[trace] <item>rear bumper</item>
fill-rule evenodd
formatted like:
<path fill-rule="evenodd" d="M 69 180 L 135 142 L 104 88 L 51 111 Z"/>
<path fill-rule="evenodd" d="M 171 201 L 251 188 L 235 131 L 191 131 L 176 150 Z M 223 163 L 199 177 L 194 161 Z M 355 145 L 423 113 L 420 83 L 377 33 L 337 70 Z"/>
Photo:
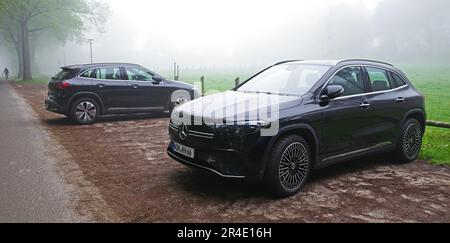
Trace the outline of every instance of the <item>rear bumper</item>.
<path fill-rule="evenodd" d="M 66 114 L 66 113 L 65 109 L 54 100 L 49 97 L 47 97 L 45 101 L 45 106 L 46 110 L 57 113 L 62 114 Z"/>

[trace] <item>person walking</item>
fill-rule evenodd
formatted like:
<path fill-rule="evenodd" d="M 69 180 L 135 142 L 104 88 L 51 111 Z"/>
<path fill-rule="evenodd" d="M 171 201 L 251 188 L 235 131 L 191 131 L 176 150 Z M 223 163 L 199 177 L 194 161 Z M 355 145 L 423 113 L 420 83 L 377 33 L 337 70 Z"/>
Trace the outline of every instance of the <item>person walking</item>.
<path fill-rule="evenodd" d="M 2 72 L 2 77 L 4 75 L 7 81 L 9 78 L 9 71 L 7 67 L 5 67 L 3 74 Z"/>

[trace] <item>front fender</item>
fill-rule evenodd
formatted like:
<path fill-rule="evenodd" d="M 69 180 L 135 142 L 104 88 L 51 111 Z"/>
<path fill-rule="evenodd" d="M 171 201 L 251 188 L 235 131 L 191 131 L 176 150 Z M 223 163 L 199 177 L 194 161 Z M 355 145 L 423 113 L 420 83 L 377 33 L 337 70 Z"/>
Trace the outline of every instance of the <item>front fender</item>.
<path fill-rule="evenodd" d="M 282 137 L 288 134 L 298 133 L 302 131 L 305 131 L 312 136 L 312 140 L 315 143 L 309 146 L 313 146 L 314 152 L 313 157 L 314 155 L 313 166 L 315 169 L 319 164 L 319 141 L 316 133 L 312 126 L 309 126 L 311 125 L 304 123 L 300 123 L 302 124 L 295 124 L 286 126 L 280 129 L 280 130 L 275 137 L 274 135 L 270 140 L 267 147 L 263 157 L 263 169 L 261 173 L 263 174 L 265 171 L 271 151 L 276 142 Z"/>

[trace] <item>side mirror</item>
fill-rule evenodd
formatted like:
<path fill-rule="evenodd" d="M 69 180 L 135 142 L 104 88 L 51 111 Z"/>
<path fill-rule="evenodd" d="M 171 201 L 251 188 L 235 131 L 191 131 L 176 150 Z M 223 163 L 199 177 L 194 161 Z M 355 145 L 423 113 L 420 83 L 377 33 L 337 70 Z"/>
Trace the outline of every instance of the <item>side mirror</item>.
<path fill-rule="evenodd" d="M 163 81 L 162 77 L 156 75 L 152 77 L 154 85 L 155 84 L 160 84 L 162 81 L 163 83 Z"/>
<path fill-rule="evenodd" d="M 320 100 L 330 100 L 336 98 L 340 96 L 344 93 L 345 89 L 340 85 L 331 85 L 324 89 L 324 90 L 320 97 Z"/>

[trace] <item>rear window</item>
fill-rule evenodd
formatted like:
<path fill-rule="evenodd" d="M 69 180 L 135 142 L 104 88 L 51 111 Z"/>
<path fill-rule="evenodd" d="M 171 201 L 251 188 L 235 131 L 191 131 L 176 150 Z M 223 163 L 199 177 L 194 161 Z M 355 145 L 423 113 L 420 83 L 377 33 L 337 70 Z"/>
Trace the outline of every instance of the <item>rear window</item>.
<path fill-rule="evenodd" d="M 402 87 L 402 86 L 406 85 L 405 81 L 400 77 L 396 74 L 391 72 L 391 75 L 393 80 L 397 87 Z"/>
<path fill-rule="evenodd" d="M 70 79 L 75 78 L 77 74 L 80 71 L 77 69 L 63 69 L 53 78 L 57 81 L 62 81 Z"/>
<path fill-rule="evenodd" d="M 387 72 L 384 70 L 376 68 L 366 68 L 366 69 L 368 73 L 370 83 L 373 91 L 383 91 L 392 89 L 392 86 L 389 79 Z"/>
<path fill-rule="evenodd" d="M 104 68 L 100 68 L 88 70 L 81 74 L 80 77 L 95 79 L 112 80 L 123 80 L 120 69 L 119 67 L 106 67 Z"/>
<path fill-rule="evenodd" d="M 81 73 L 80 77 L 89 78 L 95 78 L 93 79 L 97 78 L 97 69 L 93 69 L 86 71 L 82 74 Z"/>

